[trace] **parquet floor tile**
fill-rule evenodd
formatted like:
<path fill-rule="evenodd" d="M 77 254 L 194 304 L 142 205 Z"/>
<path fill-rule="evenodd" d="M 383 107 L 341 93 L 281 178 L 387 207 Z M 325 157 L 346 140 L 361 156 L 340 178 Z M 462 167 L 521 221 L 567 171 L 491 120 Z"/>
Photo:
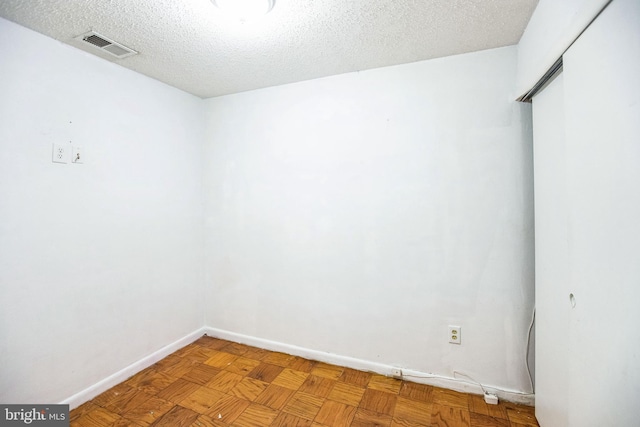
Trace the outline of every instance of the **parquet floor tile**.
<path fill-rule="evenodd" d="M 306 359 L 277 352 L 273 352 L 229 341 L 204 336 L 75 409 L 70 414 L 70 426 L 75 427 L 147 427 L 151 426 L 192 427 L 406 427 L 538 427 L 532 407 L 502 401 L 497 405 L 487 405 L 482 396 L 462 393 Z"/>
<path fill-rule="evenodd" d="M 336 381 L 312 375 L 310 375 L 305 381 L 300 388 L 300 391 L 315 395 L 325 398 L 328 396 L 336 382 Z"/>
<path fill-rule="evenodd" d="M 433 386 L 403 381 L 402 386 L 399 393 L 400 396 L 405 397 L 409 399 L 414 400 L 425 402 L 431 402 L 432 400 Z M 484 402 L 481 397 L 480 399 Z"/>
<path fill-rule="evenodd" d="M 132 387 L 138 387 L 143 381 L 156 373 L 156 364 L 142 370 L 125 381 L 123 383 Z"/>
<path fill-rule="evenodd" d="M 153 397 L 148 400 L 136 408 L 126 412 L 123 415 L 124 418 L 129 420 L 136 421 L 143 425 L 147 425 L 151 424 L 173 408 L 175 404 L 157 397 Z"/>
<path fill-rule="evenodd" d="M 110 400 L 104 407 L 112 412 L 120 415 L 127 411 L 134 409 L 154 396 L 152 396 L 138 389 L 131 389 Z"/>
<path fill-rule="evenodd" d="M 234 343 L 230 341 L 225 340 L 207 336 L 205 335 L 199 339 L 195 344 L 204 347 L 214 350 L 219 350 L 224 347 Z"/>
<path fill-rule="evenodd" d="M 285 412 L 298 417 L 309 420 L 313 420 L 319 411 L 324 401 L 325 400 L 321 397 L 302 392 L 298 392 L 291 398 L 283 410 Z"/>
<path fill-rule="evenodd" d="M 256 360 L 260 360 L 269 353 L 267 350 L 257 348 L 253 347 L 248 347 L 247 351 L 243 355 L 244 357 Z"/>
<path fill-rule="evenodd" d="M 462 408 L 442 405 L 435 403 L 433 405 L 431 421 L 432 426 L 437 427 L 470 427 L 470 413 Z"/>
<path fill-rule="evenodd" d="M 137 381 L 137 385 L 133 386 L 151 395 L 156 395 L 177 380 L 177 378 L 171 376 L 161 371 L 156 370 L 162 368 L 157 368 L 150 372 L 142 378 Z"/>
<path fill-rule="evenodd" d="M 353 422 L 352 421 L 351 427 L 387 427 L 391 426 L 392 421 L 392 417 L 388 415 L 381 414 L 371 411 L 365 409 L 359 408 L 356 412 Z"/>
<path fill-rule="evenodd" d="M 157 397 L 170 401 L 177 404 L 186 397 L 190 394 L 194 392 L 200 387 L 199 385 L 183 379 L 179 379 L 172 383 L 166 388 L 157 394 Z"/>
<path fill-rule="evenodd" d="M 211 405 L 210 409 L 202 415 L 206 415 L 215 420 L 219 420 L 225 423 L 232 424 L 250 404 L 250 402 L 234 396 L 227 395 Z"/>
<path fill-rule="evenodd" d="M 377 374 L 373 374 L 367 385 L 369 389 L 377 390 L 391 393 L 398 394 L 402 385 L 402 381 L 394 378 L 384 376 Z"/>
<path fill-rule="evenodd" d="M 103 408 L 99 407 L 88 412 L 71 423 L 71 425 L 75 426 L 84 427 L 105 427 L 112 426 L 121 419 L 121 417 Z"/>
<path fill-rule="evenodd" d="M 236 427 L 259 427 L 270 426 L 277 417 L 279 413 L 279 411 L 254 403 L 252 403 L 240 416 L 233 424 Z"/>
<path fill-rule="evenodd" d="M 124 382 L 117 385 L 95 397 L 91 402 L 96 405 L 103 407 L 109 403 L 112 400 L 116 398 L 120 395 L 132 389 L 133 388 Z"/>
<path fill-rule="evenodd" d="M 357 386 L 346 383 L 341 382 L 337 382 L 334 386 L 329 395 L 328 394 L 328 399 L 338 402 L 353 406 L 359 406 L 365 391 L 365 389 Z"/>
<path fill-rule="evenodd" d="M 337 380 L 343 374 L 344 368 L 337 366 L 324 363 L 321 362 L 316 364 L 316 366 L 311 370 L 311 374 L 317 376 L 333 380 Z"/>
<path fill-rule="evenodd" d="M 182 378 L 186 380 L 200 385 L 204 385 L 212 379 L 218 374 L 220 373 L 220 369 L 202 363 L 198 363 L 192 367 Z"/>
<path fill-rule="evenodd" d="M 185 358 L 185 355 L 192 351 L 192 350 L 197 349 L 203 348 L 198 345 L 194 343 L 192 343 L 183 347 L 176 351 L 171 355 L 176 356 L 179 358 Z"/>
<path fill-rule="evenodd" d="M 271 384 L 259 395 L 255 402 L 268 407 L 279 411 L 284 408 L 289 399 L 294 393 L 294 391 L 283 387 Z"/>
<path fill-rule="evenodd" d="M 535 418 L 534 412 L 532 408 L 524 407 L 510 407 L 508 406 L 506 411 L 509 420 L 513 423 L 518 423 L 527 426 L 537 426 L 537 422 Z"/>
<path fill-rule="evenodd" d="M 192 368 L 197 362 L 187 359 L 180 358 L 179 360 L 173 363 L 167 367 L 161 367 L 164 374 L 177 378 L 181 377 L 191 370 Z"/>
<path fill-rule="evenodd" d="M 243 376 L 226 371 L 222 371 L 217 375 L 210 380 L 206 385 L 208 387 L 222 392 L 227 393 L 234 388 L 243 380 Z"/>
<path fill-rule="evenodd" d="M 204 414 L 212 405 L 224 397 L 224 393 L 205 387 L 200 387 L 180 401 L 179 404 L 184 407 L 192 410 L 200 414 Z"/>
<path fill-rule="evenodd" d="M 271 427 L 312 427 L 312 421 L 294 416 L 285 412 L 281 412 L 275 420 Z"/>
<path fill-rule="evenodd" d="M 472 412 L 470 412 L 470 427 L 510 427 L 511 423 L 505 419 L 497 418 Z"/>
<path fill-rule="evenodd" d="M 394 411 L 393 417 L 398 423 L 403 422 L 409 425 L 430 425 L 432 410 L 432 403 L 415 401 L 402 397 L 398 397 Z"/>
<path fill-rule="evenodd" d="M 487 404 L 484 400 L 483 396 L 479 395 L 468 395 L 468 407 L 470 412 L 488 416 L 501 419 L 508 419 L 507 412 L 507 408 L 505 404 L 495 405 Z"/>
<path fill-rule="evenodd" d="M 284 369 L 284 367 L 263 362 L 254 368 L 248 375 L 248 377 L 260 380 L 269 383 L 273 381 Z"/>
<path fill-rule="evenodd" d="M 395 408 L 397 396 L 393 394 L 371 389 L 367 389 L 360 404 L 361 408 L 375 412 L 391 416 Z"/>
<path fill-rule="evenodd" d="M 248 346 L 241 344 L 232 342 L 222 348 L 222 352 L 223 351 L 227 353 L 239 356 L 243 356 L 244 355 L 252 349 Z"/>
<path fill-rule="evenodd" d="M 192 361 L 201 363 L 209 359 L 215 354 L 215 350 L 210 349 L 208 348 L 195 345 L 187 352 L 182 356 L 184 359 Z"/>
<path fill-rule="evenodd" d="M 203 362 L 206 364 L 212 366 L 216 368 L 222 369 L 226 368 L 232 363 L 240 356 L 234 355 L 233 354 L 220 351 L 216 351 L 211 357 Z"/>
<path fill-rule="evenodd" d="M 433 401 L 434 403 L 453 407 L 457 407 L 468 411 L 468 398 L 467 394 L 446 389 L 436 388 L 433 393 Z"/>
<path fill-rule="evenodd" d="M 71 411 L 69 419 L 71 423 L 87 413 L 91 411 L 100 408 L 92 401 L 88 401 L 79 406 L 72 411 Z"/>
<path fill-rule="evenodd" d="M 276 365 L 283 367 L 288 367 L 289 363 L 294 359 L 294 356 L 282 353 L 276 352 L 272 352 L 274 353 L 269 353 L 262 358 L 261 360 L 266 363 Z"/>
<path fill-rule="evenodd" d="M 393 418 L 392 420 L 391 427 L 429 427 L 432 425 L 429 421 L 429 424 L 426 424 L 410 421 L 403 419 Z"/>
<path fill-rule="evenodd" d="M 366 372 L 359 371 L 349 368 L 345 368 L 340 378 L 344 382 L 358 386 L 363 388 L 367 386 L 373 374 Z"/>
<path fill-rule="evenodd" d="M 179 350 L 169 355 L 157 362 L 154 366 L 160 367 L 164 369 L 164 368 L 168 368 L 168 367 L 180 362 L 182 358 L 176 354 L 181 350 Z"/>
<path fill-rule="evenodd" d="M 200 415 L 196 412 L 178 405 L 176 405 L 169 411 L 151 425 L 151 426 L 156 427 L 164 427 L 187 426 L 191 425 L 198 417 Z"/>
<path fill-rule="evenodd" d="M 269 385 L 268 383 L 258 380 L 252 378 L 244 377 L 228 394 L 232 395 L 251 402 L 255 400 Z"/>
<path fill-rule="evenodd" d="M 206 415 L 200 415 L 191 425 L 190 427 L 228 427 L 229 425 L 217 419 L 214 419 Z"/>
<path fill-rule="evenodd" d="M 315 418 L 315 422 L 322 425 L 330 427 L 349 427 L 355 415 L 357 409 L 356 407 L 333 401 L 327 400 L 323 405 Z"/>
<path fill-rule="evenodd" d="M 229 372 L 244 376 L 254 370 L 261 362 L 257 360 L 247 358 L 240 356 L 230 364 L 225 367 L 224 369 Z"/>
<path fill-rule="evenodd" d="M 272 384 L 280 386 L 294 390 L 298 390 L 306 380 L 310 374 L 300 371 L 296 371 L 289 368 L 285 368 L 273 381 Z"/>
<path fill-rule="evenodd" d="M 294 357 L 290 362 L 288 367 L 293 370 L 300 371 L 306 373 L 310 373 L 316 364 L 317 362 L 306 359 L 299 357 Z"/>

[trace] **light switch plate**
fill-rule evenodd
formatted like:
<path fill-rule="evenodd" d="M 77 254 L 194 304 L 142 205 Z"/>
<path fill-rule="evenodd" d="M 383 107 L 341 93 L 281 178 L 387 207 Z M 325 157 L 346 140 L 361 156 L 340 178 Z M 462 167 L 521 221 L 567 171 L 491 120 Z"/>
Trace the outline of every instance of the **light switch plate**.
<path fill-rule="evenodd" d="M 73 146 L 71 159 L 72 163 L 81 164 L 84 162 L 84 151 L 82 146 Z"/>

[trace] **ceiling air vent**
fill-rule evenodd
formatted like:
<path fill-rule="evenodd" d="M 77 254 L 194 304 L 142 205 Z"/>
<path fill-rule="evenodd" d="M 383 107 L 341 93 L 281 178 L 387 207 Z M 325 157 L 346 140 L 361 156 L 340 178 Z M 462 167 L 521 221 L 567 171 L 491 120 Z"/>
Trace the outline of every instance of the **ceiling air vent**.
<path fill-rule="evenodd" d="M 139 53 L 98 33 L 92 31 L 90 32 L 76 37 L 74 38 L 81 41 L 84 43 L 89 44 L 96 48 L 106 52 L 120 59 L 128 57 Z"/>

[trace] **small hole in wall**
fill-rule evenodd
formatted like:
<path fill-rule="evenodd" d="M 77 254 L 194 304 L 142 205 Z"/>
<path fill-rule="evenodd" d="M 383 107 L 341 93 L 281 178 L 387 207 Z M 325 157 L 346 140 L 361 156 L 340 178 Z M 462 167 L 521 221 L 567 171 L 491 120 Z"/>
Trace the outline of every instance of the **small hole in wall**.
<path fill-rule="evenodd" d="M 572 308 L 575 308 L 576 304 L 576 302 L 575 297 L 573 293 L 570 293 L 569 298 Z"/>

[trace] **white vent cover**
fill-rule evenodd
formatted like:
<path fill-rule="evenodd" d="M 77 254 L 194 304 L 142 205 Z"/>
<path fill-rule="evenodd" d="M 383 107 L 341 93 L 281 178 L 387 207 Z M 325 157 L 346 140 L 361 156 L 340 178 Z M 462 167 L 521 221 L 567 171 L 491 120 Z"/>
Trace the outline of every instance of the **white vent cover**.
<path fill-rule="evenodd" d="M 75 38 L 83 43 L 88 44 L 120 59 L 128 57 L 139 53 L 98 33 L 92 31 L 76 37 Z"/>

